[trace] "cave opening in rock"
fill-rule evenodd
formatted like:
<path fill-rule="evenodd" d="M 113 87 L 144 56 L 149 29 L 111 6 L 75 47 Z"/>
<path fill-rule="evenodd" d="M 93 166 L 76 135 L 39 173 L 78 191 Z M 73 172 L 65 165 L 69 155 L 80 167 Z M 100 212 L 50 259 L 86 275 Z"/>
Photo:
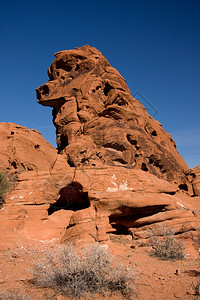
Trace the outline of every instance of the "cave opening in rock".
<path fill-rule="evenodd" d="M 182 183 L 184 184 L 181 184 L 178 186 L 180 190 L 188 191 L 188 187 L 186 183 Z"/>
<path fill-rule="evenodd" d="M 121 210 L 121 214 L 117 214 L 117 215 L 114 214 L 109 216 L 109 222 L 113 229 L 115 229 L 115 232 L 107 232 L 109 233 L 113 233 L 117 235 L 126 235 L 130 234 L 129 229 L 130 228 L 138 228 L 156 222 L 147 219 L 145 220 L 144 218 L 152 216 L 157 214 L 158 213 L 165 211 L 166 205 L 164 204 L 162 205 L 152 205 L 148 206 L 131 208 L 129 207 L 123 207 L 118 210 Z"/>
<path fill-rule="evenodd" d="M 105 83 L 104 92 L 105 96 L 107 96 L 110 90 L 114 88 L 107 82 Z"/>
<path fill-rule="evenodd" d="M 127 139 L 130 143 L 131 145 L 135 145 L 136 147 L 137 143 L 137 140 L 133 138 L 130 134 L 127 134 Z"/>
<path fill-rule="evenodd" d="M 56 62 L 56 69 L 62 69 L 68 72 L 70 72 L 72 70 L 72 66 L 69 64 L 72 62 L 68 61 L 65 61 L 65 62 L 61 59 L 57 61 Z"/>
<path fill-rule="evenodd" d="M 17 169 L 17 165 L 16 161 L 12 161 L 11 163 L 10 161 L 10 165 L 15 169 Z"/>
<path fill-rule="evenodd" d="M 157 134 L 156 130 L 153 130 L 151 133 L 152 136 L 157 136 Z"/>
<path fill-rule="evenodd" d="M 83 188 L 81 184 L 77 182 L 73 182 L 62 188 L 59 192 L 59 197 L 57 201 L 53 204 L 51 204 L 48 210 L 48 214 L 50 215 L 57 211 L 62 209 L 75 211 L 84 209 L 89 207 L 90 206 L 90 202 L 88 197 L 88 193 L 83 191 Z"/>
<path fill-rule="evenodd" d="M 43 85 L 42 88 L 41 94 L 42 93 L 44 95 L 48 95 L 49 93 L 49 87 L 47 85 Z"/>
<path fill-rule="evenodd" d="M 142 163 L 141 170 L 146 171 L 148 171 L 148 169 L 145 163 Z"/>
<path fill-rule="evenodd" d="M 60 154 L 64 148 L 68 146 L 68 141 L 67 137 L 63 135 L 63 132 L 60 136 L 60 141 L 58 145 L 58 153 Z"/>

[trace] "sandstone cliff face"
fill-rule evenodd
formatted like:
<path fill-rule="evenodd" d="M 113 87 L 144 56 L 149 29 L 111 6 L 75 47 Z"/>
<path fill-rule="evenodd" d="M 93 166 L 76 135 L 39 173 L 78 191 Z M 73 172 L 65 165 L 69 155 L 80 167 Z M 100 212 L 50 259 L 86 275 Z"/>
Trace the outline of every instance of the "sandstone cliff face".
<path fill-rule="evenodd" d="M 177 151 L 175 143 L 167 132 L 164 131 L 160 123 L 152 118 L 141 103 L 132 97 L 129 89 L 124 79 L 115 68 L 113 68 L 102 54 L 95 48 L 88 46 L 84 46 L 73 50 L 68 50 L 59 52 L 55 54 L 55 58 L 48 70 L 50 80 L 48 82 L 37 89 L 37 100 L 40 104 L 53 107 L 53 121 L 57 131 L 57 143 L 59 152 L 67 154 L 68 161 L 71 166 L 101 166 L 105 165 L 116 166 L 138 169 L 149 172 L 161 178 L 175 182 L 182 188 L 187 190 L 190 189 L 185 173 L 188 168 L 186 164 Z"/>
<path fill-rule="evenodd" d="M 23 126 L 18 125 L 13 123 L 5 123 L 1 122 L 0 125 L 0 135 L 1 139 L 0 146 L 0 169 L 28 171 L 33 170 L 46 170 L 51 168 L 56 160 L 57 156 L 57 152 L 55 148 L 44 139 L 40 133 L 36 130 L 31 130 Z"/>

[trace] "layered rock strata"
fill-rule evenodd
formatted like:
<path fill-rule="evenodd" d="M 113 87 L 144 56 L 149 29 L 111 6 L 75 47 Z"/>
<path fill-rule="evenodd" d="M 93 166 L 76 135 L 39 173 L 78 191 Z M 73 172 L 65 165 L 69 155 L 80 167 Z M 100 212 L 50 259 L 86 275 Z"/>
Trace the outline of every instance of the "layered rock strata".
<path fill-rule="evenodd" d="M 120 167 L 90 168 L 81 169 L 61 167 L 57 164 L 51 170 L 22 172 L 18 174 L 18 180 L 15 187 L 6 198 L 6 202 L 0 212 L 0 225 L 3 233 L 0 238 L 1 247 L 12 244 L 20 244 L 21 239 L 66 242 L 70 242 L 80 245 L 91 243 L 97 241 L 108 241 L 111 235 L 126 235 L 133 239 L 148 238 L 148 231 L 156 226 L 167 226 L 173 229 L 176 234 L 192 237 L 198 230 L 200 221 L 199 216 L 200 208 L 193 202 L 195 197 L 189 197 L 174 184 L 158 178 L 154 175 L 138 170 L 124 169 L 123 173 Z"/>

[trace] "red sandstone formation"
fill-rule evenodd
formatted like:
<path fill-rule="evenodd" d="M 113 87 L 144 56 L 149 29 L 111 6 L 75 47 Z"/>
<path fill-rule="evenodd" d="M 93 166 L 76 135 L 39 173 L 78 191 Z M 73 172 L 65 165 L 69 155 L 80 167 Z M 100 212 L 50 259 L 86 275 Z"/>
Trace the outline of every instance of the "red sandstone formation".
<path fill-rule="evenodd" d="M 18 180 L 14 188 L 6 198 L 6 202 L 0 212 L 0 224 L 3 234 L 0 238 L 0 246 L 3 247 L 17 243 L 23 239 L 44 240 L 68 241 L 78 245 L 86 244 L 97 241 L 108 241 L 111 234 L 126 234 L 130 239 L 147 238 L 147 231 L 153 227 L 164 225 L 172 228 L 178 234 L 185 236 L 197 232 L 199 225 L 199 216 L 198 197 L 190 197 L 175 185 L 146 172 L 139 170 L 123 169 L 119 167 L 93 168 L 78 169 L 55 165 L 50 171 L 26 171 L 18 174 Z"/>
<path fill-rule="evenodd" d="M 198 254 L 194 246 L 195 236 L 199 237 L 200 211 L 200 166 L 190 170 L 176 150 L 174 142 L 169 134 L 164 131 L 159 123 L 150 117 L 143 106 L 132 97 L 124 79 L 95 48 L 85 46 L 74 50 L 64 51 L 55 54 L 55 59 L 49 70 L 50 81 L 37 89 L 39 103 L 53 107 L 53 117 L 57 132 L 58 151 L 45 140 L 38 131 L 29 129 L 12 123 L 0 123 L 0 169 L 15 172 L 18 180 L 10 190 L 0 211 L 0 244 L 3 268 L 0 284 L 6 291 L 10 286 L 28 290 L 25 270 L 34 262 L 36 251 L 39 257 L 44 250 L 59 247 L 59 243 L 71 242 L 78 247 L 99 241 L 105 247 L 109 247 L 119 260 L 124 260 L 135 269 L 137 264 L 141 271 L 139 288 L 141 299 L 183 299 L 183 295 L 189 299 L 188 286 L 194 281 L 191 276 L 187 275 L 183 265 L 187 265 L 188 275 L 193 271 Z M 155 232 L 155 228 L 161 229 L 163 225 L 169 227 L 193 249 L 190 253 L 186 248 L 187 258 L 180 263 L 161 262 L 147 255 L 149 242 L 145 243 L 151 230 Z M 39 299 L 45 292 L 31 287 L 30 292 L 34 299 Z M 57 299 L 63 297 L 58 294 Z M 195 256 L 189 256 L 194 252 Z M 144 288 L 143 282 L 147 283 Z M 120 299 L 117 294 L 116 299 Z"/>
<path fill-rule="evenodd" d="M 193 191 L 194 195 L 196 196 L 200 196 L 200 166 L 196 166 L 198 167 L 195 167 L 189 170 L 187 173 L 189 181 L 192 183 Z"/>
<path fill-rule="evenodd" d="M 18 125 L 13 123 L 0 123 L 0 135 L 1 139 L 0 146 L 0 169 L 28 171 L 33 170 L 42 170 L 51 169 L 57 157 L 57 152 L 55 148 L 44 139 L 40 133 L 36 130 L 31 130 L 23 126 Z"/>
<path fill-rule="evenodd" d="M 49 81 L 37 89 L 37 100 L 40 104 L 53 107 L 53 121 L 57 131 L 57 142 L 59 153 L 66 153 L 70 166 L 101 166 L 106 165 L 115 166 L 119 166 L 147 171 L 161 178 L 175 182 L 184 190 L 191 190 L 184 172 L 189 168 L 176 150 L 176 146 L 169 133 L 165 132 L 160 123 L 152 118 L 141 103 L 132 97 L 129 89 L 124 79 L 115 68 L 113 68 L 102 54 L 95 48 L 88 46 L 84 46 L 73 50 L 61 51 L 55 54 L 55 58 L 52 64 L 48 69 Z"/>
<path fill-rule="evenodd" d="M 2 142 L 0 146 L 0 161 L 2 169 L 15 170 L 18 176 L 18 180 L 14 188 L 10 191 L 0 212 L 0 225 L 4 234 L 0 240 L 2 246 L 7 238 L 7 243 L 18 243 L 21 239 L 71 241 L 75 244 L 108 241 L 111 234 L 121 235 L 126 234 L 131 239 L 147 238 L 147 232 L 154 226 L 166 225 L 173 228 L 175 233 L 183 236 L 197 233 L 199 226 L 199 209 L 198 205 L 199 197 L 199 167 L 188 171 L 187 166 L 175 148 L 175 144 L 170 135 L 164 131 L 159 123 L 149 116 L 142 104 L 132 97 L 124 79 L 108 62 L 97 49 L 87 46 L 73 50 L 58 52 L 52 65 L 49 69 L 50 81 L 37 89 L 38 102 L 44 105 L 52 106 L 54 121 L 57 131 L 58 151 L 43 139 L 39 132 L 14 124 L 0 123 L 0 133 Z"/>

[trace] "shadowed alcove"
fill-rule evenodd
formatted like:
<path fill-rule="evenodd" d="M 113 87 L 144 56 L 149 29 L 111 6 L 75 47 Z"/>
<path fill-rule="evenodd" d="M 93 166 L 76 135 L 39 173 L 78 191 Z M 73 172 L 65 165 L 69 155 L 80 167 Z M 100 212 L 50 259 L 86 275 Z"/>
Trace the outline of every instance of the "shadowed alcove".
<path fill-rule="evenodd" d="M 117 231 L 113 232 L 118 235 L 123 235 L 130 234 L 129 229 L 130 228 L 137 228 L 142 227 L 146 225 L 149 225 L 149 222 L 147 218 L 146 223 L 144 221 L 140 223 L 140 218 L 142 221 L 145 217 L 149 217 L 157 214 L 166 210 L 166 204 L 162 204 L 160 205 L 152 205 L 141 207 L 134 207 L 136 208 L 128 207 L 123 207 L 123 205 L 119 211 L 121 210 L 121 214 L 117 214 L 111 215 L 109 216 L 109 220 L 111 227 Z"/>
<path fill-rule="evenodd" d="M 73 182 L 64 187 L 59 191 L 59 195 L 60 195 L 58 199 L 54 204 L 50 204 L 50 206 L 48 210 L 48 214 L 50 215 L 54 213 L 54 212 L 62 209 L 67 210 L 71 210 L 75 211 L 80 210 L 86 208 L 90 206 L 90 202 L 88 198 L 88 194 L 87 192 L 83 192 L 83 188 L 81 184 L 77 182 Z"/>

